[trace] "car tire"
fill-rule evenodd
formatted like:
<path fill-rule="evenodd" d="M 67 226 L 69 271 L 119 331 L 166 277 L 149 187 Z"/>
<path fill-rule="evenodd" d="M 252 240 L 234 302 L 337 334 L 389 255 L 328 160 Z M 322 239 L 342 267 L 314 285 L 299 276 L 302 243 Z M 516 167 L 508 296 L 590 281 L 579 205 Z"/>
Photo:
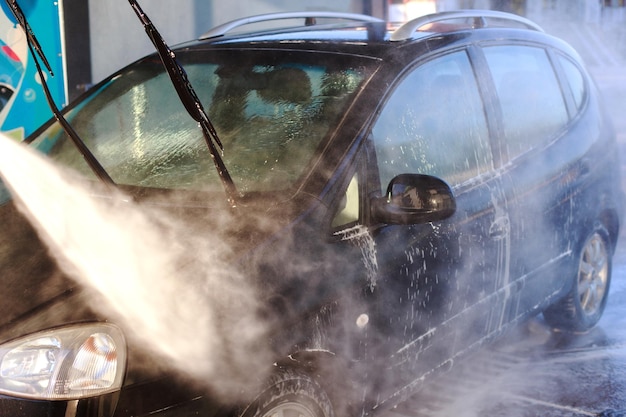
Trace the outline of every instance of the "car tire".
<path fill-rule="evenodd" d="M 608 233 L 604 227 L 598 226 L 585 240 L 577 255 L 578 260 L 575 280 L 569 293 L 564 298 L 547 308 L 543 313 L 546 322 L 558 330 L 577 332 L 587 331 L 597 323 L 602 315 L 607 301 L 611 279 L 612 265 L 612 252 Z"/>
<path fill-rule="evenodd" d="M 241 417 L 334 417 L 333 407 L 329 398 L 316 381 L 304 372 L 294 369 L 282 369 L 273 375 L 260 395 L 240 413 Z"/>

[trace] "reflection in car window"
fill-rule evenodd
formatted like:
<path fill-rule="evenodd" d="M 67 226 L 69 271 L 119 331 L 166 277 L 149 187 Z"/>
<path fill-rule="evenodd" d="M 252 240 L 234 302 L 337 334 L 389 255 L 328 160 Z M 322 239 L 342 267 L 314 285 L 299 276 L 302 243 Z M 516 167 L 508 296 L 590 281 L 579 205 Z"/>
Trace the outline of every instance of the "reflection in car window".
<path fill-rule="evenodd" d="M 293 54 L 286 63 L 263 55 L 246 54 L 247 59 L 258 55 L 258 62 L 231 64 L 234 54 L 193 56 L 191 52 L 179 54 L 190 80 L 214 124 L 224 146 L 224 161 L 239 191 L 245 192 L 285 190 L 299 179 L 321 141 L 334 126 L 344 107 L 364 78 L 364 71 L 357 67 L 322 64 L 318 55 L 315 63 L 294 61 Z M 113 79 L 68 115 L 71 123 L 116 183 L 148 187 L 217 190 L 222 188 L 201 131 L 185 111 L 159 62 L 149 59 L 132 67 Z M 54 123 L 33 144 L 64 164 L 90 175 L 89 170 L 64 133 Z"/>
<path fill-rule="evenodd" d="M 583 76 L 577 66 L 571 61 L 569 59 L 559 55 L 559 61 L 564 72 L 574 99 L 575 104 L 577 109 L 580 109 L 582 106 L 585 94 L 585 87 L 584 80 Z"/>
<path fill-rule="evenodd" d="M 456 185 L 487 171 L 493 167 L 487 127 L 484 110 L 470 62 L 465 51 L 459 51 L 427 62 L 410 73 L 395 89 L 372 130 L 380 173 L 381 189 L 386 189 L 387 185 L 394 176 L 404 173 L 418 173 L 434 175 L 442 178 L 452 185 Z"/>
<path fill-rule="evenodd" d="M 539 144 L 544 144 L 546 138 L 555 134 L 569 121 L 565 104 L 554 70 L 544 49 L 535 47 L 513 45 L 484 47 L 484 52 L 492 73 L 501 106 L 508 153 L 511 159 L 533 148 Z"/>

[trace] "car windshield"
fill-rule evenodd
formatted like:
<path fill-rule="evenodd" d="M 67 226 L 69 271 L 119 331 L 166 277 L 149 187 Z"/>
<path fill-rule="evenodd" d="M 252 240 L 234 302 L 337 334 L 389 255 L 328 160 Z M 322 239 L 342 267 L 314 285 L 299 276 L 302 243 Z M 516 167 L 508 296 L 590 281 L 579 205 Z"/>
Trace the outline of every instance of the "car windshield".
<path fill-rule="evenodd" d="M 353 59 L 321 59 L 317 53 L 275 53 L 248 51 L 186 51 L 177 53 L 224 146 L 223 159 L 240 193 L 286 190 L 296 183 L 312 160 L 322 140 L 332 132 L 344 109 L 366 77 L 366 70 Z M 129 67 L 101 85 L 66 114 L 67 119 L 117 184 L 145 187 L 215 191 L 222 187 L 201 130 L 186 112 L 157 58 L 151 57 Z M 31 140 L 33 145 L 61 163 L 89 176 L 94 176 L 65 133 L 55 121 Z"/>

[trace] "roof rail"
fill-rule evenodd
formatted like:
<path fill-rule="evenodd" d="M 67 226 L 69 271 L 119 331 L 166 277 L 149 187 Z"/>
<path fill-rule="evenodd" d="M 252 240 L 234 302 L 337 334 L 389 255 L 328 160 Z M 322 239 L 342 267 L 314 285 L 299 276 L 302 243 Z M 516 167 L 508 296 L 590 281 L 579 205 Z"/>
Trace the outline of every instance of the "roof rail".
<path fill-rule="evenodd" d="M 383 22 L 385 21 L 368 15 L 349 13 L 330 12 L 320 11 L 306 11 L 304 12 L 288 12 L 264 14 L 234 20 L 215 27 L 200 36 L 200 39 L 205 39 L 222 36 L 233 29 L 250 24 L 280 20 L 305 18 L 304 25 L 307 26 L 315 25 L 317 18 L 345 20 L 368 23 Z"/>
<path fill-rule="evenodd" d="M 542 32 L 544 31 L 540 26 L 526 18 L 511 13 L 489 10 L 461 10 L 435 13 L 419 17 L 403 24 L 391 34 L 391 41 L 400 41 L 410 39 L 413 35 L 415 31 L 429 24 L 460 19 L 473 19 L 473 27 L 489 27 L 488 20 L 504 21 L 516 23 L 530 29 Z"/>

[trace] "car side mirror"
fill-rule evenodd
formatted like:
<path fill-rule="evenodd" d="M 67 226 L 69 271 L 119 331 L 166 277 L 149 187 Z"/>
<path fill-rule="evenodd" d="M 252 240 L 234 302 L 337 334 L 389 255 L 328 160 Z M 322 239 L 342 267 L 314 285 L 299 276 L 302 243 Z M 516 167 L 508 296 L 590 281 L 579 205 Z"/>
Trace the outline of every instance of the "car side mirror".
<path fill-rule="evenodd" d="M 374 221 L 389 224 L 419 224 L 442 220 L 452 216 L 456 210 L 456 202 L 451 189 L 445 181 L 433 176 L 417 174 L 402 174 L 393 178 L 389 184 L 385 196 L 372 200 L 372 216 Z"/>

